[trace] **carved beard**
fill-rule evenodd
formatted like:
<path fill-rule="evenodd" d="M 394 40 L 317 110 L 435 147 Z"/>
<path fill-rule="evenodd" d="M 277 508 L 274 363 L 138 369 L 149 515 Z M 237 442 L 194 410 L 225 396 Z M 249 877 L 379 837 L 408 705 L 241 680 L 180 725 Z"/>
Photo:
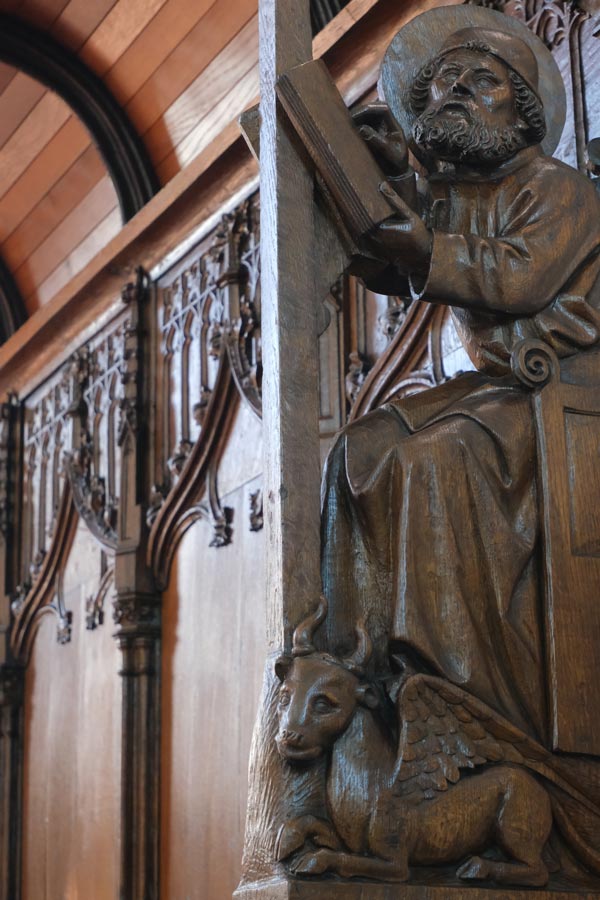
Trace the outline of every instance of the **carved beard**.
<path fill-rule="evenodd" d="M 446 114 L 435 108 L 425 111 L 416 121 L 413 127 L 413 136 L 417 144 L 438 159 L 455 163 L 459 162 L 472 164 L 483 163 L 500 163 L 510 158 L 527 145 L 522 129 L 518 124 L 497 128 L 490 128 L 477 116 L 466 112 L 458 116 Z"/>

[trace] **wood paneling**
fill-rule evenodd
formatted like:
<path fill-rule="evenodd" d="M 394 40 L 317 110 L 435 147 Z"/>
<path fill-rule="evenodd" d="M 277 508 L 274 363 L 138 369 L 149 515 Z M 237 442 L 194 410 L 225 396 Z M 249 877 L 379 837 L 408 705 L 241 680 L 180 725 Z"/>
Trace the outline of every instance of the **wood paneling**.
<path fill-rule="evenodd" d="M 248 526 L 249 490 L 257 487 L 254 481 L 226 497 L 226 504 L 234 508 L 235 544 L 219 549 L 208 547 L 212 534 L 211 523 L 199 521 L 185 534 L 173 565 L 170 583 L 163 600 L 163 704 L 161 897 L 195 900 L 221 900 L 231 895 L 239 880 L 244 831 L 247 765 L 255 711 L 259 696 L 264 658 L 263 532 L 251 533 Z"/>
<path fill-rule="evenodd" d="M 67 3 L 46 4 L 42 17 L 39 3 L 18 4 L 17 15 L 42 24 L 74 51 L 103 78 L 125 108 L 145 140 L 163 184 L 172 179 L 228 127 L 258 94 L 256 0 L 239 0 L 234 4 L 221 0 L 150 0 L 71 0 Z M 91 191 L 97 200 L 101 175 L 97 158 L 90 153 L 90 137 L 78 127 L 61 101 L 22 74 L 11 79 L 11 71 L 0 69 L 0 87 L 4 78 L 6 86 L 0 99 L 0 171 L 0 237 L 3 252 L 26 296 L 30 311 L 46 301 L 76 270 L 77 261 L 88 260 L 92 246 L 99 250 L 113 231 L 106 225 L 107 202 L 84 201 Z M 332 23 L 334 40 L 371 6 L 374 0 L 355 0 L 342 13 L 345 22 Z M 86 230 L 68 229 L 77 209 L 87 210 Z M 52 273 L 48 271 L 50 252 L 54 253 Z M 3 2 L 0 8 L 7 11 L 11 5 Z M 85 236 L 85 253 L 79 247 Z"/>
<path fill-rule="evenodd" d="M 103 20 L 81 49 L 78 56 L 101 77 L 115 63 L 144 29 L 161 7 L 165 6 L 166 0 L 120 0 Z"/>
<path fill-rule="evenodd" d="M 114 900 L 118 893 L 121 688 L 119 676 L 119 653 L 108 622 L 93 632 L 85 631 L 85 598 L 96 591 L 100 569 L 99 548 L 81 525 L 65 574 L 63 599 L 73 614 L 72 641 L 62 647 L 56 640 L 57 619 L 51 612 L 42 616 L 26 678 L 26 697 L 23 900 L 51 900 L 92 897 L 96 900 Z"/>
<path fill-rule="evenodd" d="M 16 70 L 12 67 L 4 63 L 0 62 L 0 91 L 4 91 L 4 90 L 16 74 Z"/>
<path fill-rule="evenodd" d="M 214 109 L 228 96 L 229 121 L 236 118 L 251 100 L 258 90 L 258 78 L 256 61 L 258 52 L 258 37 L 257 20 L 254 16 L 250 21 L 225 49 L 171 106 L 146 134 L 146 142 L 154 160 L 158 165 L 176 147 L 182 143 L 205 117 L 212 117 Z M 244 88 L 243 82 L 249 71 L 253 72 L 250 85 L 255 89 L 253 93 Z M 221 121 L 216 127 L 219 131 L 227 122 Z M 187 162 L 193 157 L 187 156 Z"/>

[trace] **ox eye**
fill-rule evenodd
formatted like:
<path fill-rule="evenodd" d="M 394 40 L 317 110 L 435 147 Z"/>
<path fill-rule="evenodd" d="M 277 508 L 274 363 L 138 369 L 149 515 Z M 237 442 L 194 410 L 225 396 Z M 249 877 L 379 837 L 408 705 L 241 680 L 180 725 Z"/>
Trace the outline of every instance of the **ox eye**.
<path fill-rule="evenodd" d="M 281 692 L 279 696 L 279 706 L 284 707 L 288 706 L 290 702 L 290 697 L 289 693 L 285 692 Z"/>
<path fill-rule="evenodd" d="M 324 713 L 328 713 L 337 710 L 338 706 L 333 702 L 325 695 L 318 695 L 314 701 L 314 708 L 317 712 Z"/>

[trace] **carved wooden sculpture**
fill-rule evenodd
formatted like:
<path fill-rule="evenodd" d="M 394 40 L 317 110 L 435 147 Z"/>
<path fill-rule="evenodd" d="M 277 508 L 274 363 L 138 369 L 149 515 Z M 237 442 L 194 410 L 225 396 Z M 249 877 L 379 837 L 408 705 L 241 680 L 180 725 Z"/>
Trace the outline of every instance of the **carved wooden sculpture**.
<path fill-rule="evenodd" d="M 478 700 L 443 679 L 423 674 L 406 674 L 395 687 L 395 715 L 381 709 L 391 700 L 381 686 L 367 680 L 366 671 L 372 646 L 362 623 L 357 626 L 358 648 L 351 657 L 340 659 L 315 650 L 311 634 L 325 617 L 326 603 L 323 599 L 314 616 L 297 627 L 291 656 L 279 658 L 275 668 L 282 683 L 279 695 L 278 752 L 293 765 L 308 765 L 330 751 L 327 779 L 327 808 L 332 825 L 311 815 L 292 819 L 281 827 L 278 854 L 283 860 L 291 856 L 290 869 L 296 875 L 335 872 L 342 876 L 405 882 L 409 876 L 409 866 L 462 862 L 456 874 L 464 880 L 494 879 L 497 883 L 543 886 L 548 882 L 548 870 L 541 857 L 555 817 L 567 840 L 572 839 L 584 862 L 600 871 L 600 854 L 578 837 L 560 800 L 561 794 L 583 806 L 600 827 L 600 809 L 561 776 L 553 755 Z M 480 855 L 494 847 L 502 849 L 505 861 Z M 396 739 L 388 723 L 395 718 L 400 735 Z"/>
<path fill-rule="evenodd" d="M 446 884 L 458 877 L 527 886 L 557 885 L 569 877 L 571 890 L 600 886 L 599 759 L 600 618 L 594 599 L 600 590 L 595 513 L 586 507 L 585 475 L 595 478 L 588 457 L 597 451 L 596 406 L 579 393 L 597 370 L 600 205 L 593 183 L 549 156 L 559 141 L 564 119 L 564 91 L 557 67 L 545 46 L 522 25 L 488 9 L 453 7 L 425 12 L 397 34 L 384 61 L 380 86 L 385 104 L 359 112 L 357 124 L 382 173 L 381 193 L 393 213 L 361 234 L 361 224 L 382 208 L 368 192 L 373 179 L 353 170 L 345 181 L 353 190 L 335 192 L 335 140 L 308 76 L 312 62 L 284 76 L 280 96 L 337 205 L 355 248 L 353 269 L 371 289 L 450 306 L 457 329 L 476 370 L 421 395 L 393 401 L 344 429 L 330 455 L 325 473 L 322 525 L 322 580 L 329 604 L 324 655 L 297 637 L 291 658 L 279 664 L 279 750 L 299 779 L 284 814 L 278 853 L 294 876 L 413 880 L 416 867 L 430 867 Z M 331 747 L 323 815 L 309 808 L 306 767 Z M 348 663 L 356 622 L 364 619 L 373 652 Z M 397 698 L 388 691 L 393 663 L 402 672 Z M 418 180 L 408 163 L 408 141 L 424 172 Z M 565 572 L 575 573 L 572 598 Z"/>

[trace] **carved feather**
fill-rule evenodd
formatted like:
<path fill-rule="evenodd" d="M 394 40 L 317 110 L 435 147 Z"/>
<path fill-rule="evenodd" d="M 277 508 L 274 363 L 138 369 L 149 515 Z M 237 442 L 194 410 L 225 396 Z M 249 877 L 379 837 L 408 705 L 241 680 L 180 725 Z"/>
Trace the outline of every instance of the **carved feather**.
<path fill-rule="evenodd" d="M 419 674 L 409 677 L 400 690 L 396 703 L 400 730 L 397 767 L 395 775 L 393 793 L 407 800 L 411 805 L 431 799 L 460 779 L 461 770 L 505 762 L 525 766 L 558 786 L 571 797 L 600 818 L 600 809 L 559 773 L 553 754 L 485 704 L 448 682 L 433 676 Z"/>

